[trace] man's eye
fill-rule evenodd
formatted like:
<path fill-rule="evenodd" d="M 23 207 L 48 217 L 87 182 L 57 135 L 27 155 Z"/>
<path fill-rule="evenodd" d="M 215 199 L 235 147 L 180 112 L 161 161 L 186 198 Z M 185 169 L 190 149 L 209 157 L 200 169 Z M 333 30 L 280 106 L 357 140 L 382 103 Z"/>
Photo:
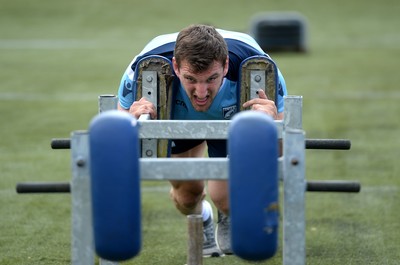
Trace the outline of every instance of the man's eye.
<path fill-rule="evenodd" d="M 207 79 L 208 83 L 210 83 L 216 80 L 218 78 L 214 77 L 209 78 L 208 81 Z"/>

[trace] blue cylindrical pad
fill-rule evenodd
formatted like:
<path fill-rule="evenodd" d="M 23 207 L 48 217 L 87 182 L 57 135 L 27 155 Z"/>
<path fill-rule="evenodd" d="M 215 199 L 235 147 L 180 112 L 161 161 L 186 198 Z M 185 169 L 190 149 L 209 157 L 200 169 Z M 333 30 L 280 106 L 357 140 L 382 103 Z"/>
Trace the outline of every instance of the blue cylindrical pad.
<path fill-rule="evenodd" d="M 233 118 L 229 131 L 228 145 L 229 159 L 229 184 L 232 250 L 238 256 L 247 260 L 264 260 L 270 258 L 276 253 L 278 242 L 279 209 L 278 204 L 279 186 L 278 171 L 278 151 L 277 130 L 274 120 L 269 116 L 263 113 L 254 111 L 242 111 Z"/>
<path fill-rule="evenodd" d="M 141 246 L 141 210 L 140 191 L 138 126 L 136 120 L 128 113 L 117 111 L 108 111 L 98 115 L 92 120 L 89 130 L 91 185 L 93 223 L 95 247 L 96 252 L 101 258 L 112 261 L 123 261 L 133 257 L 139 253 Z"/>

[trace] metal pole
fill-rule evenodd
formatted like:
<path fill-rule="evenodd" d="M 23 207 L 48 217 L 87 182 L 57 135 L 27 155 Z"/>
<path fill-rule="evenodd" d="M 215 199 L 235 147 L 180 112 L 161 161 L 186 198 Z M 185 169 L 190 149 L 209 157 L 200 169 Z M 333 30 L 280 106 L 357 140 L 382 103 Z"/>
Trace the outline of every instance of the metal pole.
<path fill-rule="evenodd" d="M 187 261 L 187 265 L 202 265 L 203 263 L 202 259 L 203 239 L 203 221 L 201 215 L 187 215 L 188 225 L 188 246 Z"/>
<path fill-rule="evenodd" d="M 70 193 L 70 183 L 68 182 L 27 182 L 25 183 L 17 183 L 16 188 L 17 193 Z"/>
<path fill-rule="evenodd" d="M 172 173 L 161 172 L 158 170 L 145 170 L 145 175 L 140 178 L 144 180 L 192 180 L 196 179 L 201 180 L 226 180 L 228 177 L 228 172 L 224 169 L 208 169 L 201 172 L 209 172 L 208 177 L 196 178 L 190 178 L 186 175 L 177 177 L 174 170 L 181 160 L 182 159 L 170 159 L 175 163 L 168 163 L 168 166 L 164 164 L 163 169 L 171 171 Z M 357 181 L 335 180 L 325 180 L 321 181 L 306 181 L 306 192 L 335 192 L 358 193 L 361 189 L 361 184 Z M 70 193 L 70 182 L 25 182 L 23 183 L 17 183 L 16 188 L 17 193 L 21 194 L 34 193 Z M 158 166 L 158 162 L 152 163 L 144 162 L 150 160 L 141 158 L 140 163 L 141 167 L 154 165 L 154 168 Z M 280 180 L 282 180 L 282 160 L 281 157 L 278 161 Z M 224 164 L 229 163 L 227 159 L 226 162 L 222 161 L 216 162 L 219 166 L 228 167 Z M 193 160 L 192 160 L 192 167 L 200 165 Z M 222 172 L 220 176 L 215 172 Z M 208 164 L 204 163 L 205 168 Z M 176 164 L 174 160 L 178 160 Z M 211 175 L 216 174 L 218 175 Z"/>
<path fill-rule="evenodd" d="M 83 264 L 94 264 L 94 245 L 92 227 L 91 202 L 90 189 L 89 159 L 88 158 L 89 149 L 88 136 L 87 132 L 79 131 L 72 132 L 71 141 L 71 156 L 72 178 L 71 185 L 72 203 L 71 214 L 72 218 L 71 231 L 71 251 L 72 259 L 71 263 L 74 265 Z"/>
<path fill-rule="evenodd" d="M 117 110 L 118 99 L 117 96 L 113 95 L 100 95 L 98 99 L 99 101 L 99 113 L 100 113 L 111 110 Z M 102 265 L 118 265 L 118 263 L 105 260 L 100 258 L 99 260 L 99 264 Z"/>
<path fill-rule="evenodd" d="M 227 139 L 227 129 L 229 125 L 229 122 L 215 122 L 211 123 L 187 121 L 167 121 L 165 122 L 149 121 L 149 114 L 141 115 L 138 121 L 141 126 L 139 135 L 141 139 L 151 138 L 158 139 Z M 351 141 L 347 139 L 305 139 L 305 149 L 336 150 L 349 150 L 351 147 Z M 70 149 L 70 138 L 54 138 L 51 142 L 51 149 Z M 277 121 L 276 123 L 278 130 L 278 138 L 282 138 L 283 123 Z"/>
<path fill-rule="evenodd" d="M 98 99 L 99 111 L 99 113 L 110 110 L 117 110 L 118 99 L 117 96 L 108 94 L 104 95 L 100 95 Z"/>
<path fill-rule="evenodd" d="M 305 160 L 304 137 L 304 131 L 292 129 L 288 129 L 285 133 L 284 140 L 284 180 L 283 184 L 284 190 L 284 199 L 283 238 L 283 265 L 305 265 L 305 184 Z"/>
<path fill-rule="evenodd" d="M 298 129 L 302 129 L 302 96 L 285 96 L 284 99 L 284 130 L 286 130 L 286 128 Z"/>
<path fill-rule="evenodd" d="M 302 96 L 285 96 L 284 100 L 284 122 L 283 145 L 284 154 L 283 165 L 283 191 L 284 195 L 283 206 L 284 210 L 283 225 L 283 265 L 305 265 L 305 192 L 306 188 L 305 179 L 305 134 L 302 130 Z"/>
<path fill-rule="evenodd" d="M 154 105 L 157 110 L 158 106 L 158 91 L 157 87 L 158 81 L 157 71 L 142 71 L 142 95 Z M 157 139 L 146 138 L 141 140 L 141 148 L 142 152 L 141 157 L 150 158 L 157 158 L 157 152 L 158 144 Z M 143 121 L 144 120 L 149 120 L 151 116 L 147 115 L 142 115 L 139 120 Z"/>
<path fill-rule="evenodd" d="M 306 191 L 311 192 L 360 192 L 361 188 L 361 186 L 359 182 L 353 181 L 333 180 L 329 180 L 331 181 L 308 181 L 306 184 Z"/>
<path fill-rule="evenodd" d="M 351 141 L 346 139 L 306 139 L 305 142 L 305 148 L 308 149 L 320 149 L 327 150 L 325 149 L 338 150 L 349 150 L 351 147 Z"/>

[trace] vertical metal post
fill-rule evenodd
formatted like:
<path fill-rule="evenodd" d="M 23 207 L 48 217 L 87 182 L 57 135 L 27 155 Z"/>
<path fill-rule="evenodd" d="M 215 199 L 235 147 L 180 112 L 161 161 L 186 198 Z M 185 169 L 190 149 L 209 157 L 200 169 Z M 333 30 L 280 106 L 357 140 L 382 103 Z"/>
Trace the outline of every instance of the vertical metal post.
<path fill-rule="evenodd" d="M 98 99 L 99 109 L 99 113 L 100 113 L 111 110 L 117 110 L 118 99 L 117 96 L 113 95 L 100 95 Z M 105 260 L 100 258 L 99 260 L 99 264 L 102 265 L 118 265 L 118 263 Z"/>
<path fill-rule="evenodd" d="M 286 96 L 285 99 L 283 145 L 284 146 L 283 171 L 284 180 L 283 182 L 284 196 L 283 209 L 284 207 L 283 230 L 283 265 L 305 265 L 305 187 L 306 183 L 305 178 L 305 134 L 302 130 L 302 96 Z"/>
<path fill-rule="evenodd" d="M 92 225 L 91 204 L 90 182 L 89 165 L 89 152 L 88 133 L 83 131 L 76 131 L 71 134 L 71 158 L 72 176 L 71 187 L 72 207 L 71 211 L 72 221 L 71 235 L 72 233 L 71 247 L 72 263 L 73 265 L 84 264 L 94 264 L 93 239 Z"/>
<path fill-rule="evenodd" d="M 100 95 L 98 99 L 99 111 L 99 113 L 110 110 L 116 110 L 117 108 L 118 100 L 117 96 L 113 95 Z"/>
<path fill-rule="evenodd" d="M 285 176 L 283 185 L 284 187 L 284 202 L 283 235 L 284 239 L 283 246 L 283 265 L 305 265 L 305 188 L 306 184 L 305 177 L 305 149 L 304 145 L 305 135 L 304 131 L 295 129 L 288 129 L 283 133 L 285 134 L 284 151 L 284 171 Z"/>
<path fill-rule="evenodd" d="M 158 104 L 157 71 L 142 71 L 142 96 L 144 97 L 152 103 L 153 103 L 156 108 L 158 108 Z M 157 158 L 157 139 L 141 139 L 142 149 L 142 157 L 147 158 Z"/>
<path fill-rule="evenodd" d="M 285 96 L 284 99 L 284 129 L 288 128 L 297 129 L 302 129 L 302 96 Z"/>
<path fill-rule="evenodd" d="M 188 225 L 188 244 L 187 261 L 187 265 L 202 265 L 203 263 L 202 259 L 203 239 L 203 221 L 201 215 L 187 215 Z"/>

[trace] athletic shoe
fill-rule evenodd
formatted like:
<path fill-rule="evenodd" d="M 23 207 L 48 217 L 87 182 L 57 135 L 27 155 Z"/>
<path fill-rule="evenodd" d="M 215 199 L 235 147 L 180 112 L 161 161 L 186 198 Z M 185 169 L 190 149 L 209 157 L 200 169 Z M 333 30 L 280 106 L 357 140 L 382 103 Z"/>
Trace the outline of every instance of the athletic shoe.
<path fill-rule="evenodd" d="M 232 255 L 233 253 L 231 246 L 230 222 L 230 218 L 226 215 L 219 211 L 218 212 L 218 220 L 216 230 L 216 239 L 218 247 L 222 252 L 223 253 L 227 255 Z"/>
<path fill-rule="evenodd" d="M 213 220 L 210 215 L 210 217 L 204 222 L 203 223 L 203 234 L 204 238 L 203 245 L 203 257 L 207 258 L 208 257 L 218 257 L 223 256 L 223 254 L 218 247 L 215 240 L 214 231 L 214 225 Z"/>

